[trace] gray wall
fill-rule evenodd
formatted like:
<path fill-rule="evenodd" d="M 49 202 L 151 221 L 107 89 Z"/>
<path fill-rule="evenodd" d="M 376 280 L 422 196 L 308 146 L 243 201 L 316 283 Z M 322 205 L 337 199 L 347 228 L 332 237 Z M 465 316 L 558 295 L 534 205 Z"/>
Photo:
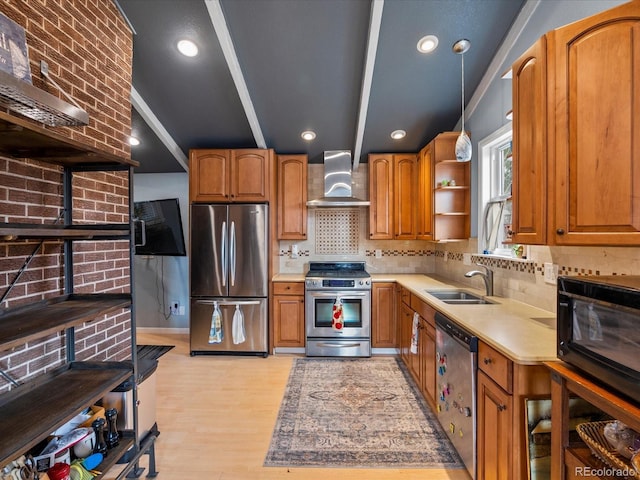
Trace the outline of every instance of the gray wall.
<path fill-rule="evenodd" d="M 189 328 L 189 268 L 188 257 L 156 256 L 136 256 L 134 263 L 134 293 L 136 297 L 135 310 L 137 327 L 166 328 Z M 189 243 L 188 230 L 189 220 L 188 173 L 163 173 L 159 174 L 134 174 L 134 201 L 138 201 L 177 198 L 179 202 L 185 242 L 188 248 Z M 185 315 L 169 315 L 168 304 L 173 300 L 178 301 L 184 308 Z"/>
<path fill-rule="evenodd" d="M 511 68 L 511 64 L 541 36 L 549 31 L 626 2 L 619 0 L 542 0 L 538 1 L 530 0 L 522 10 L 537 5 L 532 15 L 511 47 L 507 51 L 501 64 L 482 97 L 477 100 L 481 92 L 475 92 L 467 102 L 468 108 L 476 100 L 477 106 L 466 119 L 465 129 L 470 131 L 472 135 L 474 157 L 472 161 L 472 186 L 478 186 L 478 142 L 508 122 L 505 118 L 505 113 L 512 108 L 511 93 L 512 83 L 510 79 L 502 79 L 501 75 Z M 476 187 L 472 193 L 472 218 L 471 233 L 473 237 L 477 236 L 478 226 L 478 207 L 477 202 L 478 192 Z M 473 39 L 472 44 L 467 56 L 484 54 L 473 50 Z M 456 129 L 460 128 L 459 124 Z"/>

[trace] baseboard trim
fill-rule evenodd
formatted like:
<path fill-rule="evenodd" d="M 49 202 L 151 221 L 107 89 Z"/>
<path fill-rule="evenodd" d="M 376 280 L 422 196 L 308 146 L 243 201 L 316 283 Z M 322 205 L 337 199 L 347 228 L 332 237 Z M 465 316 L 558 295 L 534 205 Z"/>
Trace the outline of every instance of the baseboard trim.
<path fill-rule="evenodd" d="M 189 334 L 189 328 L 165 327 L 137 327 L 135 331 L 141 333 L 154 334 Z"/>

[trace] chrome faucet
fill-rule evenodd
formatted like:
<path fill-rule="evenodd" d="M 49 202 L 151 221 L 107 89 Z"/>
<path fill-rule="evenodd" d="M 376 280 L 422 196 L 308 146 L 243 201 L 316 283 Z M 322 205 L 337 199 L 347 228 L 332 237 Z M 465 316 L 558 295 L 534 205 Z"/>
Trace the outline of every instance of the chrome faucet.
<path fill-rule="evenodd" d="M 493 296 L 493 271 L 486 266 L 480 263 L 475 264 L 484 268 L 485 272 L 478 270 L 473 270 L 465 273 L 465 277 L 470 278 L 474 276 L 478 275 L 482 276 L 485 284 L 486 292 L 486 296 Z"/>

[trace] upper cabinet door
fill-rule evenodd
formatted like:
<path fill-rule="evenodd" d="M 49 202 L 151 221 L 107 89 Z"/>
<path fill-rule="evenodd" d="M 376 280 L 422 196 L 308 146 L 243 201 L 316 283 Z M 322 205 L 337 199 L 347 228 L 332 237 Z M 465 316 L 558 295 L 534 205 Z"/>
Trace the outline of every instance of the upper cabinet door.
<path fill-rule="evenodd" d="M 272 151 L 261 149 L 240 149 L 232 151 L 231 176 L 231 200 L 234 202 L 265 202 L 269 201 L 270 173 Z"/>
<path fill-rule="evenodd" d="M 393 239 L 393 217 L 394 179 L 393 158 L 393 154 L 378 154 L 374 155 L 369 155 L 369 192 L 370 198 L 369 221 L 370 239 Z"/>
<path fill-rule="evenodd" d="M 307 236 L 307 166 L 308 162 L 307 155 L 279 155 L 277 159 L 277 176 L 278 180 L 277 201 L 278 216 L 277 221 L 277 238 L 289 240 L 296 239 L 304 240 Z"/>
<path fill-rule="evenodd" d="M 230 201 L 229 180 L 231 150 L 198 149 L 190 151 L 189 178 L 190 202 L 226 202 Z"/>
<path fill-rule="evenodd" d="M 555 88 L 555 155 L 556 215 L 552 233 L 557 244 L 578 245 L 584 244 L 637 245 L 640 239 L 640 1 L 628 3 L 567 26 L 550 33 L 550 47 L 553 51 Z"/>
<path fill-rule="evenodd" d="M 432 162 L 432 143 L 428 143 L 420 152 L 417 159 L 418 165 L 418 186 L 417 203 L 414 207 L 416 211 L 417 233 L 416 238 L 424 240 L 433 240 L 433 223 Z"/>
<path fill-rule="evenodd" d="M 416 238 L 416 212 L 415 205 L 417 190 L 417 162 L 415 154 L 398 154 L 394 156 L 394 205 L 395 227 L 395 234 L 394 238 L 403 240 Z"/>
<path fill-rule="evenodd" d="M 547 186 L 554 184 L 548 180 L 547 161 L 547 94 L 546 37 L 542 37 L 512 65 L 513 105 L 513 180 L 512 187 L 513 209 L 512 223 L 514 243 L 541 244 L 546 243 L 547 213 Z"/>

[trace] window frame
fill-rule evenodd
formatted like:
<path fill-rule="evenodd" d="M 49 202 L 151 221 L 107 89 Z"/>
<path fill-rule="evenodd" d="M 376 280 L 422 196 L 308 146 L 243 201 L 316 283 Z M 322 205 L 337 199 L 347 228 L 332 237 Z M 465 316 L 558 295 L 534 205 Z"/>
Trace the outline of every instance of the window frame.
<path fill-rule="evenodd" d="M 487 255 L 494 257 L 506 258 L 513 259 L 517 258 L 512 249 L 500 249 L 490 254 L 485 254 L 485 233 L 484 216 L 485 208 L 489 202 L 500 198 L 504 198 L 511 195 L 507 194 L 492 196 L 492 185 L 502 181 L 494 167 L 494 152 L 501 146 L 513 139 L 513 125 L 510 121 L 478 142 L 478 158 L 479 156 L 478 168 L 478 243 L 477 241 L 478 254 Z"/>

